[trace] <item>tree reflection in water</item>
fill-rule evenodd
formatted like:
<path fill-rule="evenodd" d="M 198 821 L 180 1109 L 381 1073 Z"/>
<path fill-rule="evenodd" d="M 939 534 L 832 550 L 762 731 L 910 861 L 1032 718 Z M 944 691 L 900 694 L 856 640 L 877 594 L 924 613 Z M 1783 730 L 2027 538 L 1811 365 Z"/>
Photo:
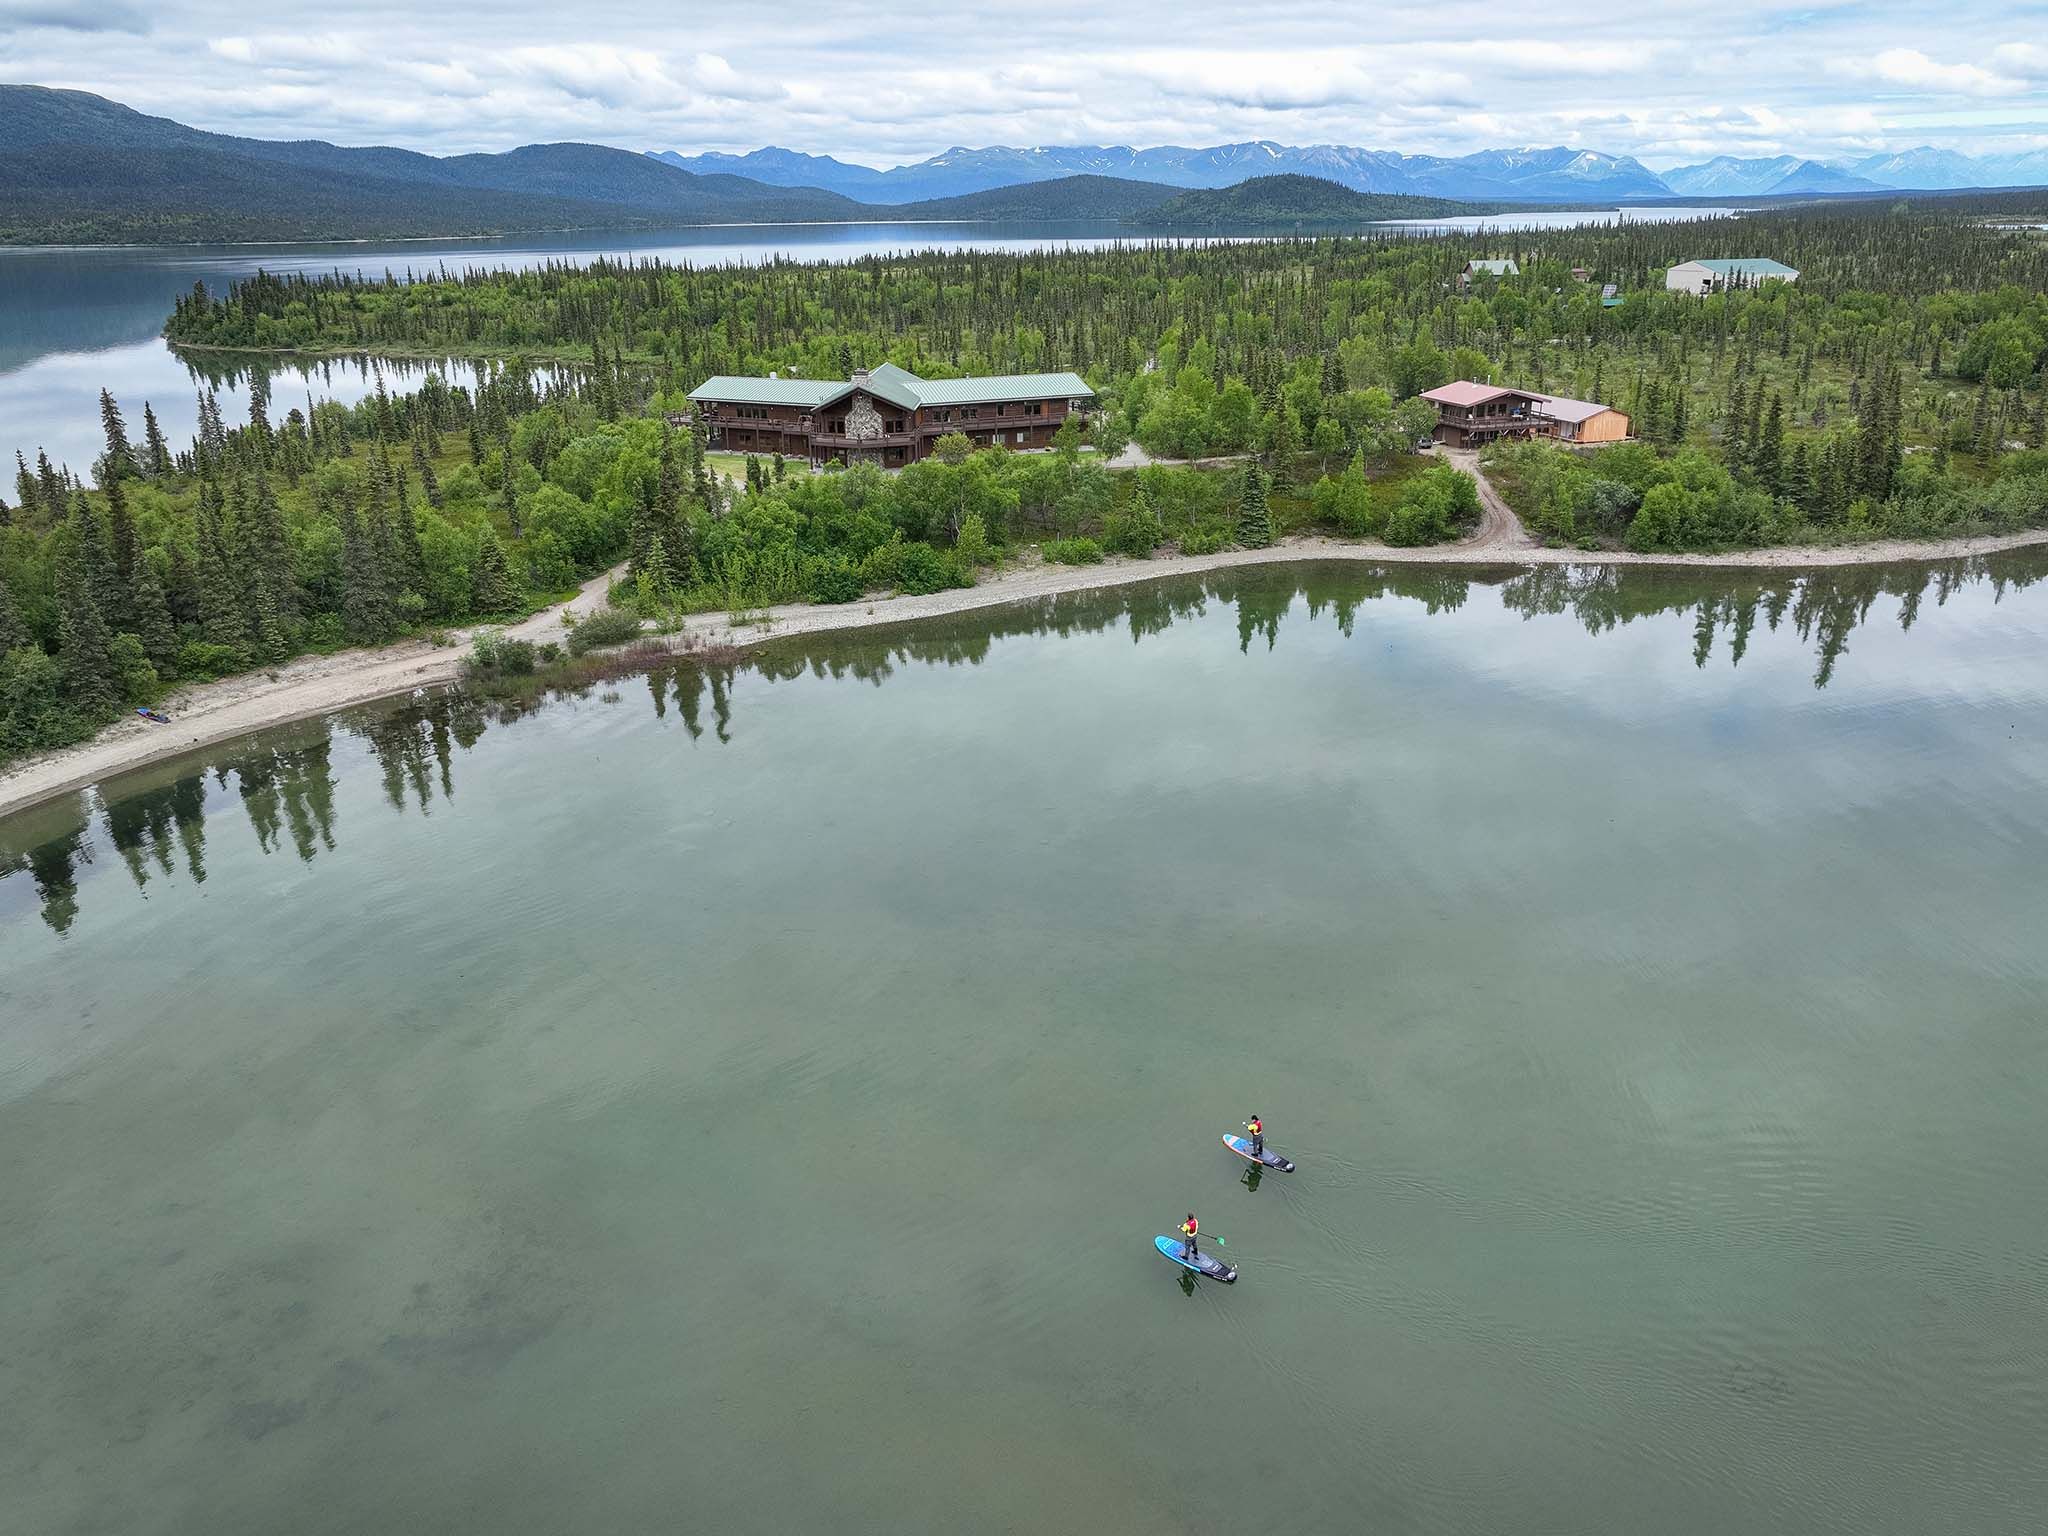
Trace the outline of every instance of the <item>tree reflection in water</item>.
<path fill-rule="evenodd" d="M 734 681 L 746 669 L 770 684 L 807 675 L 882 684 L 902 666 L 977 666 L 1009 637 L 1096 635 L 1122 626 L 1136 644 L 1221 605 L 1233 609 L 1239 650 L 1277 649 L 1284 620 L 1330 623 L 1348 638 L 1362 606 L 1391 598 L 1419 601 L 1430 614 L 1455 613 L 1479 586 L 1495 590 L 1504 609 L 1527 619 L 1567 614 L 1596 636 L 1640 620 L 1690 614 L 1691 659 L 1701 669 L 1722 655 L 1739 668 L 1757 631 L 1789 628 L 1814 655 L 1813 686 L 1826 689 L 1881 597 L 1892 599 L 1898 627 L 1910 632 L 1930 598 L 1937 609 L 1962 589 L 1986 584 L 1995 603 L 2048 575 L 2048 560 L 2026 553 L 1910 566 L 1852 566 L 1812 572 L 1577 565 L 1488 568 L 1330 564 L 1256 567 L 1041 598 L 906 625 L 773 642 L 734 662 L 684 659 L 646 673 L 655 718 L 675 712 L 690 740 L 732 741 Z M 138 773 L 112 797 L 83 792 L 0 825 L 0 929 L 29 890 L 45 924 L 61 936 L 76 920 L 81 875 L 110 847 L 138 889 L 181 876 L 203 884 L 208 816 L 239 801 L 265 855 L 288 847 L 304 862 L 336 847 L 335 733 L 362 743 L 380 771 L 385 800 L 394 811 L 429 815 L 455 800 L 455 752 L 470 750 L 488 729 L 548 706 L 550 696 L 512 703 L 481 700 L 456 689 L 293 727 L 272 744 L 240 747 L 215 762 L 137 787 Z M 586 699 L 606 683 L 566 692 Z"/>

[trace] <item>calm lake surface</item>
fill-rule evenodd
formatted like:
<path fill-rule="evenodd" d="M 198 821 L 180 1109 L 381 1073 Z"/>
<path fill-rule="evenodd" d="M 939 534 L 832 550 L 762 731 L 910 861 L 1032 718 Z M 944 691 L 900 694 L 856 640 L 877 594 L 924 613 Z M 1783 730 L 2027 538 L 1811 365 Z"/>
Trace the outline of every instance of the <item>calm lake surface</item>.
<path fill-rule="evenodd" d="M 405 275 L 476 267 L 527 267 L 550 261 L 585 263 L 600 256 L 654 258 L 702 265 L 775 259 L 850 260 L 872 254 L 923 249 L 1017 250 L 1059 246 L 1098 247 L 1133 238 L 1129 230 L 1097 221 L 1023 223 L 746 226 L 576 233 L 481 240 L 63 249 L 0 249 L 0 493 L 12 501 L 12 454 L 19 448 L 32 462 L 39 448 L 85 477 L 103 447 L 97 395 L 108 388 L 122 404 L 132 435 L 139 438 L 144 401 L 151 403 L 174 448 L 185 446 L 197 428 L 196 394 L 213 382 L 230 421 L 246 418 L 244 382 L 224 358 L 203 359 L 197 368 L 173 353 L 159 335 L 176 299 L 199 282 L 215 293 L 255 271 Z M 312 362 L 273 369 L 277 415 L 312 398 L 352 401 L 373 393 L 380 375 L 393 390 L 417 385 L 419 365 Z M 1533 209 L 1475 220 L 1399 221 L 1386 227 L 1419 232 L 1489 226 L 1509 229 L 1628 219 L 1673 219 L 1735 212 L 1731 208 L 1698 206 L 1588 213 Z"/>
<path fill-rule="evenodd" d="M 2036 1533 L 2048 1501 L 2048 946 L 2048 557 L 1760 581 L 1699 573 L 1262 568 L 771 649 L 738 667 L 682 667 L 523 711 L 434 696 L 293 729 L 0 824 L 0 1399 L 0 1529 L 28 1532 L 871 1530 Z M 1187 1288 L 1150 1245 L 1192 1206 L 1244 1278 Z M 1218 1138 L 1255 1110 L 1299 1172 L 1252 1181 Z"/>

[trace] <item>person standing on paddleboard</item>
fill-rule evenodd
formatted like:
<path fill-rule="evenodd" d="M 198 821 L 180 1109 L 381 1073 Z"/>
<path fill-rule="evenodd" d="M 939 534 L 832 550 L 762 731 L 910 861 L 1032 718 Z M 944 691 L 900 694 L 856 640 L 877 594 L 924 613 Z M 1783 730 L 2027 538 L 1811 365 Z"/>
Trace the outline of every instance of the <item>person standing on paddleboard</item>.
<path fill-rule="evenodd" d="M 1256 1114 L 1245 1123 L 1245 1128 L 1250 1134 L 1254 1156 L 1261 1156 L 1263 1152 L 1263 1127 L 1261 1118 Z"/>
<path fill-rule="evenodd" d="M 1199 1231 L 1199 1223 L 1194 1213 L 1190 1212 L 1181 1227 L 1185 1254 L 1190 1260 L 1198 1256 L 1197 1240 Z"/>

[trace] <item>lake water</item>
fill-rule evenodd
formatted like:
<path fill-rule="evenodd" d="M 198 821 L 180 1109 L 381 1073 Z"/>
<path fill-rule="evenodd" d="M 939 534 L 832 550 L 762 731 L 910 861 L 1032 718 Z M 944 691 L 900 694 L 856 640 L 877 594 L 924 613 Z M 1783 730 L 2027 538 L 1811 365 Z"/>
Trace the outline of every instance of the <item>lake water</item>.
<path fill-rule="evenodd" d="M 0 825 L 0 1401 L 0 1530 L 47 1533 L 975 1530 L 2034 1534 L 2048 1505 L 2048 946 L 2048 557 L 1757 581 L 1698 573 L 1265 568 L 774 648 L 737 667 L 680 668 L 522 711 L 438 696 L 290 730 Z M 1150 1245 L 1193 1207 L 1243 1272 L 1235 1288 L 1183 1282 Z M 1300 1171 L 1255 1182 L 1218 1141 L 1254 1110 Z"/>
<path fill-rule="evenodd" d="M 229 421 L 246 419 L 247 402 L 241 375 L 218 358 L 207 361 L 205 373 L 175 355 L 159 336 L 176 298 L 202 283 L 214 294 L 257 270 L 399 276 L 470 267 L 526 267 L 550 261 L 587 262 L 599 256 L 652 258 L 707 264 L 774 259 L 849 260 L 872 254 L 932 248 L 1007 250 L 1114 244 L 1132 234 L 1101 222 L 758 226 L 570 234 L 463 241 L 0 250 L 0 466 L 0 493 L 13 501 L 12 454 L 19 448 L 32 462 L 39 448 L 85 477 L 103 446 L 97 396 L 104 387 L 120 400 L 133 435 L 140 437 L 143 403 L 150 402 L 174 447 L 183 447 L 196 431 L 198 390 L 216 383 Z M 331 361 L 281 367 L 272 377 L 277 416 L 310 398 L 352 401 L 373 393 L 380 375 L 395 390 L 417 384 L 419 366 Z M 1624 215 L 1534 209 L 1480 220 L 1400 221 L 1412 233 L 1489 224 L 1506 228 L 1608 220 Z M 1720 207 L 1629 209 L 1626 218 L 1676 218 L 1734 211 Z"/>

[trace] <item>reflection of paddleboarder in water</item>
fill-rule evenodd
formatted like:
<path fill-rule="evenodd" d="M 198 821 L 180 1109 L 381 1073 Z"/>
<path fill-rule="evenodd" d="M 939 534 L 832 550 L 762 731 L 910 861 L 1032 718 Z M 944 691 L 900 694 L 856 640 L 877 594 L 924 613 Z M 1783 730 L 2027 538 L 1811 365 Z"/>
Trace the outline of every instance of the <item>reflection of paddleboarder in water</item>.
<path fill-rule="evenodd" d="M 1245 1129 L 1251 1134 L 1251 1143 L 1254 1156 L 1262 1156 L 1264 1151 L 1263 1142 L 1263 1127 L 1261 1118 L 1256 1114 L 1245 1123 Z"/>
<path fill-rule="evenodd" d="M 1199 1223 L 1194 1213 L 1190 1212 L 1180 1229 L 1183 1237 L 1183 1247 L 1185 1256 L 1191 1259 L 1198 1257 L 1198 1243 Z"/>

